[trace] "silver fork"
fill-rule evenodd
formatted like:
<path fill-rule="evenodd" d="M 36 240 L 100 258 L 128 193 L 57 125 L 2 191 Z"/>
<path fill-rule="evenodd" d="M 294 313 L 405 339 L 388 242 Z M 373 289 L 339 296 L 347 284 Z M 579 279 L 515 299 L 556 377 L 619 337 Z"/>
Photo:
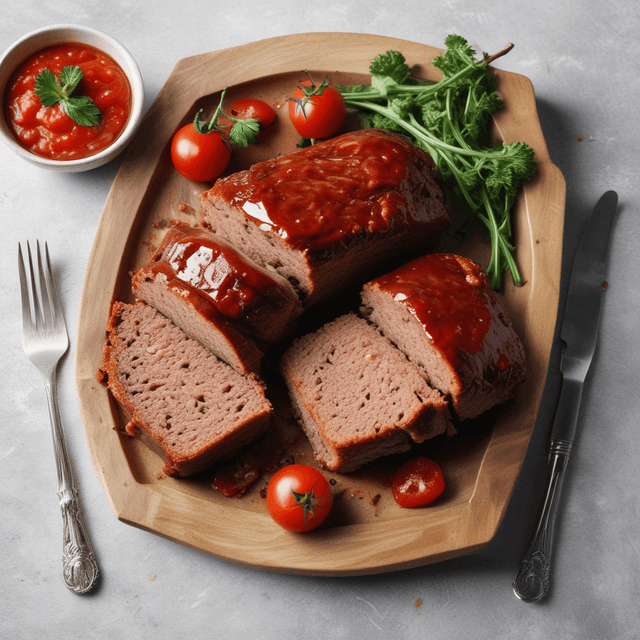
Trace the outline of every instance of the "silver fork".
<path fill-rule="evenodd" d="M 23 330 L 23 345 L 26 355 L 41 374 L 44 380 L 51 423 L 58 478 L 58 494 L 63 520 L 63 578 L 68 588 L 78 594 L 86 593 L 95 585 L 98 575 L 97 561 L 88 534 L 84 518 L 80 508 L 58 405 L 56 372 L 59 360 L 68 349 L 69 341 L 61 304 L 54 284 L 47 244 L 44 243 L 44 261 L 37 240 L 37 278 L 34 269 L 30 247 L 27 241 L 27 261 L 23 256 L 22 248 L 19 243 L 19 269 L 22 304 Z"/>

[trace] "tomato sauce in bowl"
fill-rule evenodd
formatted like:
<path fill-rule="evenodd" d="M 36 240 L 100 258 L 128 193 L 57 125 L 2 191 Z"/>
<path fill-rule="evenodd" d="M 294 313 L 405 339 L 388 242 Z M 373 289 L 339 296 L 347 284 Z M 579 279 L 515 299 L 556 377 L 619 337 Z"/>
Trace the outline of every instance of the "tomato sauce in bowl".
<path fill-rule="evenodd" d="M 129 82 L 124 71 L 111 57 L 94 47 L 83 43 L 67 42 L 45 48 L 31 56 L 18 67 L 7 84 L 4 99 L 5 119 L 13 135 L 20 145 L 38 156 L 61 161 L 81 159 L 98 153 L 113 144 L 125 128 L 130 114 L 132 97 Z M 58 77 L 64 66 L 79 66 L 84 76 L 73 92 L 73 96 L 89 96 L 101 112 L 100 124 L 93 126 L 80 126 L 69 117 L 59 102 L 51 107 L 44 107 L 35 91 L 36 78 L 46 68 Z"/>

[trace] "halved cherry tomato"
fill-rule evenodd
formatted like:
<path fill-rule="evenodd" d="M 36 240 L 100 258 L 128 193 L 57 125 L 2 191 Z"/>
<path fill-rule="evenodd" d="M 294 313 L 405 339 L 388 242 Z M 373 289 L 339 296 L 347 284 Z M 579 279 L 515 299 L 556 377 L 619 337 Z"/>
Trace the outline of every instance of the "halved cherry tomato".
<path fill-rule="evenodd" d="M 444 476 L 441 467 L 432 460 L 422 457 L 410 460 L 401 466 L 396 473 L 392 482 L 392 492 L 395 500 L 401 507 L 414 508 L 425 506 L 433 502 L 443 493 L 445 486 Z"/>
<path fill-rule="evenodd" d="M 227 113 L 233 117 L 243 119 L 255 118 L 259 120 L 261 127 L 267 127 L 273 124 L 276 117 L 276 113 L 272 107 L 261 100 L 248 98 L 242 98 L 234 101 L 228 109 Z"/>
<path fill-rule="evenodd" d="M 174 136 L 171 147 L 171 159 L 176 169 L 183 177 L 196 182 L 209 182 L 221 175 L 228 165 L 232 153 L 224 141 L 221 133 L 216 130 L 206 133 L 199 133 L 193 124 L 188 124 L 181 128 Z"/>
<path fill-rule="evenodd" d="M 289 100 L 289 115 L 292 123 L 298 134 L 309 139 L 319 139 L 326 138 L 336 133 L 345 119 L 346 109 L 343 97 L 337 89 L 328 85 L 324 81 L 319 87 L 310 81 L 304 81 Z"/>
<path fill-rule="evenodd" d="M 325 520 L 330 511 L 333 502 L 333 498 L 329 484 L 321 472 L 310 466 L 299 464 L 292 464 L 284 467 L 274 474 L 267 487 L 267 508 L 274 521 L 286 530 L 297 532 L 306 532 L 316 528 Z"/>

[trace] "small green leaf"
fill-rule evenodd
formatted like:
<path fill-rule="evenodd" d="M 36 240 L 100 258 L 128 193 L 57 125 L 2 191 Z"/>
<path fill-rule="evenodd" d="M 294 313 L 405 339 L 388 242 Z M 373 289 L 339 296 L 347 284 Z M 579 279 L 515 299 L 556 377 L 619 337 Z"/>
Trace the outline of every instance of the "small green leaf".
<path fill-rule="evenodd" d="M 60 102 L 63 109 L 72 120 L 81 126 L 93 126 L 99 124 L 101 120 L 101 112 L 89 96 L 70 96 L 84 75 L 78 66 L 65 66 L 60 73 L 60 79 L 63 85 L 49 69 L 45 69 L 37 76 L 35 84 L 35 92 L 40 98 L 41 103 L 46 107 L 51 107 Z"/>
<path fill-rule="evenodd" d="M 101 112 L 92 100 L 86 96 L 75 96 L 62 101 L 63 108 L 72 120 L 81 126 L 94 126 L 99 124 L 101 119 Z"/>
<path fill-rule="evenodd" d="M 65 66 L 60 73 L 60 82 L 63 86 L 63 90 L 68 98 L 71 95 L 83 77 L 83 74 L 81 70 L 78 66 Z"/>
<path fill-rule="evenodd" d="M 408 119 L 415 105 L 415 101 L 413 96 L 408 96 L 401 98 L 396 98 L 390 101 L 389 106 L 392 111 L 397 115 L 402 118 Z"/>
<path fill-rule="evenodd" d="M 373 75 L 371 81 L 371 87 L 379 91 L 382 96 L 387 96 L 390 87 L 394 87 L 398 84 L 391 76 L 387 76 Z"/>
<path fill-rule="evenodd" d="M 249 119 L 236 119 L 230 131 L 229 138 L 232 143 L 239 147 L 245 147 L 258 141 L 257 136 L 260 130 L 260 124 L 259 120 L 255 118 Z"/>
<path fill-rule="evenodd" d="M 385 76 L 391 78 L 395 83 L 400 84 L 404 83 L 412 74 L 412 69 L 406 63 L 405 57 L 399 51 L 388 51 L 373 59 L 370 65 L 370 73 L 375 76 Z"/>
<path fill-rule="evenodd" d="M 45 69 L 37 76 L 35 84 L 35 94 L 39 96 L 42 104 L 45 106 L 49 107 L 53 106 L 62 99 L 65 95 L 55 75 L 49 69 Z"/>

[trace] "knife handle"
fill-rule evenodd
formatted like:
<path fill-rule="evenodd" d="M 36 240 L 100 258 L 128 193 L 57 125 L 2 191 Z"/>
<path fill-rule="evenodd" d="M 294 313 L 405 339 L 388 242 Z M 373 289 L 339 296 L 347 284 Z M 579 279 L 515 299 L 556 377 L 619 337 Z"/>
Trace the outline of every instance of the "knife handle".
<path fill-rule="evenodd" d="M 549 471 L 545 498 L 539 513 L 536 527 L 513 584 L 513 589 L 516 596 L 525 602 L 535 602 L 544 597 L 548 590 L 549 584 L 551 545 L 554 523 L 565 469 L 567 465 L 572 445 L 570 441 L 552 439 L 550 443 L 548 465 Z"/>

